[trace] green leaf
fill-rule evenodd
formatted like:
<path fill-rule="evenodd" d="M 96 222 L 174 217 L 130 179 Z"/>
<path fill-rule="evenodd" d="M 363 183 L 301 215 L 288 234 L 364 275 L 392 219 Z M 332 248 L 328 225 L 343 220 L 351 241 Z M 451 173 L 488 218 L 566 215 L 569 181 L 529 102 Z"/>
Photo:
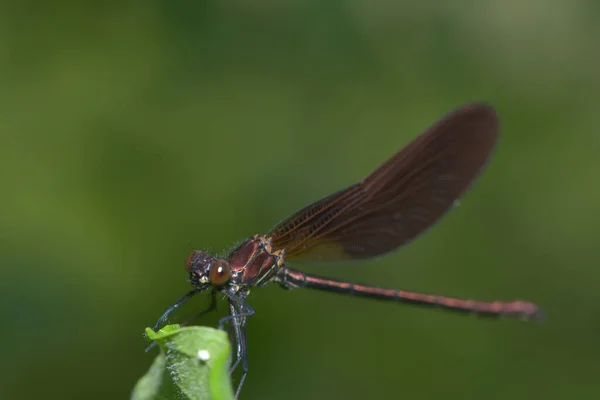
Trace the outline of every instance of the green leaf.
<path fill-rule="evenodd" d="M 228 370 L 231 348 L 227 335 L 224 331 L 206 327 L 194 326 L 182 328 L 178 325 L 168 325 L 156 332 L 146 327 L 146 335 L 148 339 L 157 343 L 160 348 L 160 353 L 155 359 L 149 370 L 136 384 L 130 400 L 228 400 L 233 399 L 233 391 Z"/>

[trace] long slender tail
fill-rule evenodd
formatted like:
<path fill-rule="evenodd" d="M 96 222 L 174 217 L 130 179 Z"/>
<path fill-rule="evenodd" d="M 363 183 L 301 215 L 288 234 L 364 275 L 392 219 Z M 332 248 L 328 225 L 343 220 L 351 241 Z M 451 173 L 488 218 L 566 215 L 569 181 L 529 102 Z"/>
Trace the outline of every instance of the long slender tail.
<path fill-rule="evenodd" d="M 289 268 L 284 266 L 279 272 L 277 281 L 285 288 L 289 289 L 300 288 L 308 288 L 380 300 L 394 301 L 459 312 L 467 314 L 473 314 L 492 317 L 509 316 L 519 317 L 528 320 L 539 320 L 543 318 L 543 313 L 536 304 L 519 300 L 508 302 L 485 302 L 460 299 L 379 287 L 363 285 L 345 281 L 326 278 L 313 275 Z"/>

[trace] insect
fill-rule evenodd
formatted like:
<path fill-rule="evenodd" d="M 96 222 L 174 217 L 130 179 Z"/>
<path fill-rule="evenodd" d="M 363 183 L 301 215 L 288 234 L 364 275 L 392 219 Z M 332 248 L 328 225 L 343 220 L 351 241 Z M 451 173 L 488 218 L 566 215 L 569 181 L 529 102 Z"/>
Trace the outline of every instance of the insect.
<path fill-rule="evenodd" d="M 198 315 L 216 309 L 216 293 L 224 294 L 229 304 L 229 315 L 220 320 L 220 327 L 230 321 L 230 333 L 236 344 L 236 360 L 231 369 L 232 373 L 241 363 L 242 372 L 236 393 L 237 399 L 247 374 L 248 365 L 246 330 L 247 319 L 256 313 L 245 300 L 251 288 L 263 286 L 274 282 L 286 289 L 308 288 L 374 299 L 408 303 L 488 316 L 516 316 L 528 319 L 541 316 L 536 304 L 522 301 L 502 302 L 481 302 L 364 285 L 305 273 L 289 267 L 286 262 L 298 261 L 324 264 L 350 260 L 372 259 L 397 249 L 423 233 L 448 211 L 468 188 L 486 163 L 494 147 L 498 133 L 498 121 L 494 109 L 486 103 L 473 103 L 458 108 L 433 125 L 363 180 L 316 202 L 298 211 L 280 222 L 267 235 L 254 235 L 231 252 L 227 258 L 217 258 L 203 251 L 193 251 L 186 260 L 186 267 L 193 289 L 170 307 L 158 320 L 155 331 L 171 312 L 197 293 L 210 290 L 211 298 L 210 306 Z"/>

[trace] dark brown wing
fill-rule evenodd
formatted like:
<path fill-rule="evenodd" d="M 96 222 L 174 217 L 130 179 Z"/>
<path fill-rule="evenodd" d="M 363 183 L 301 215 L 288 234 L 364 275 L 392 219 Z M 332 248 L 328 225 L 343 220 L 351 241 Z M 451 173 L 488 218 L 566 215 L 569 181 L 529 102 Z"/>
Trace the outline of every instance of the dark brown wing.
<path fill-rule="evenodd" d="M 484 165 L 493 149 L 498 130 L 497 117 L 492 107 L 483 103 L 475 103 L 457 109 L 429 128 L 364 180 L 308 206 L 285 219 L 272 229 L 269 235 L 275 249 L 285 249 L 286 259 L 313 262 L 326 262 L 377 257 L 398 248 L 425 231 L 439 219 L 467 189 Z"/>

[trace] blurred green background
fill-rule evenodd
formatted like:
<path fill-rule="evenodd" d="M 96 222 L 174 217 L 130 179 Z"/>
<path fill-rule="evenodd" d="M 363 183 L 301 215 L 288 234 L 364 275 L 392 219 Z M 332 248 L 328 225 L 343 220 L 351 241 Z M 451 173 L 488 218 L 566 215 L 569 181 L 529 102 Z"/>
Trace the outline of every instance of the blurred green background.
<path fill-rule="evenodd" d="M 248 300 L 258 313 L 249 323 L 250 370 L 241 399 L 419 398 L 424 399 L 597 399 L 600 392 L 600 272 L 598 268 L 600 137 L 600 6 L 593 0 L 472 2 L 310 1 L 1 2 L 0 8 L 0 305 L 2 313 L 0 399 L 127 399 L 135 382 L 148 368 L 155 354 L 145 354 L 142 333 L 170 304 L 189 289 L 183 263 L 192 248 L 221 252 L 254 233 L 262 233 L 294 210 L 361 179 L 438 118 L 463 103 L 482 99 L 496 106 L 502 125 L 500 143 L 489 167 L 459 207 L 428 233 L 401 251 L 372 262 L 303 270 L 365 283 L 485 300 L 522 298 L 540 303 L 549 313 L 544 323 L 480 319 L 305 290 L 286 292 L 275 285 L 252 292 Z M 207 297 L 196 299 L 179 314 L 182 319 L 204 305 Z M 219 314 L 200 322 L 214 326 Z"/>

